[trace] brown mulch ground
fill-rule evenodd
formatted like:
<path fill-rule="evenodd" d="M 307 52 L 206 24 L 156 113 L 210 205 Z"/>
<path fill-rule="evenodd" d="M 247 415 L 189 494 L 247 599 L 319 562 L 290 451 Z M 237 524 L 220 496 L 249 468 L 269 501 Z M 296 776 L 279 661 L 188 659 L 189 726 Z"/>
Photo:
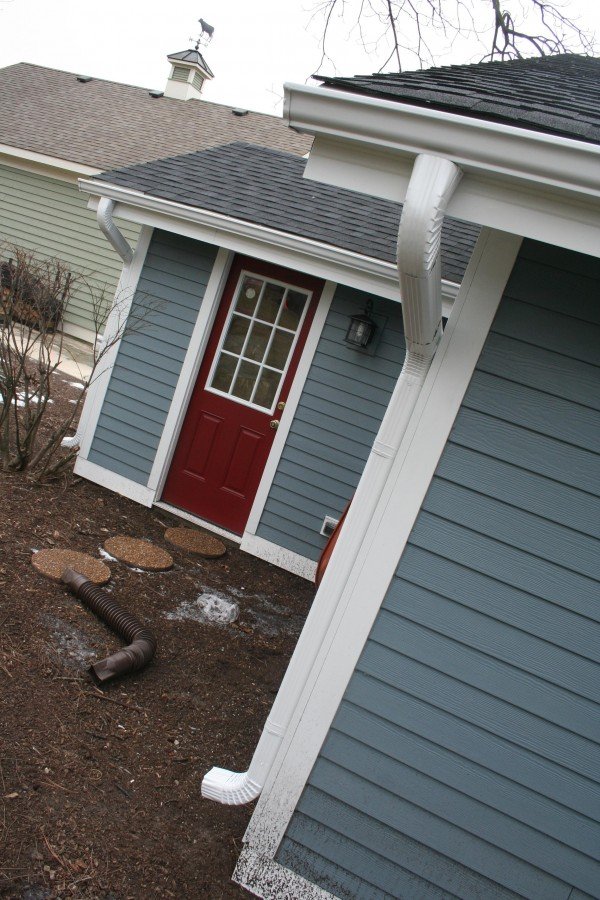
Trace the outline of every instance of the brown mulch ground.
<path fill-rule="evenodd" d="M 33 485 L 20 474 L 0 474 L 0 896 L 22 900 L 49 900 L 53 898 L 224 898 L 248 896 L 230 881 L 252 807 L 223 807 L 200 798 L 200 778 L 214 764 L 242 771 L 247 767 L 313 596 L 314 586 L 245 554 L 229 543 L 226 557 L 204 560 L 168 545 L 176 563 L 170 572 L 136 572 L 119 562 L 107 561 L 114 575 L 109 588 L 128 609 L 151 627 L 160 641 L 157 657 L 146 670 L 97 690 L 86 672 L 88 664 L 114 651 L 121 642 L 61 586 L 42 577 L 31 565 L 32 549 L 66 547 L 95 555 L 110 534 L 144 537 L 164 546 L 164 528 L 180 522 L 159 509 L 152 511 L 79 479 L 42 486 Z M 202 592 L 237 602 L 241 615 L 233 625 L 216 625 L 181 617 L 199 612 L 194 602 Z M 59 375 L 60 394 L 50 412 L 55 419 L 77 392 Z"/>

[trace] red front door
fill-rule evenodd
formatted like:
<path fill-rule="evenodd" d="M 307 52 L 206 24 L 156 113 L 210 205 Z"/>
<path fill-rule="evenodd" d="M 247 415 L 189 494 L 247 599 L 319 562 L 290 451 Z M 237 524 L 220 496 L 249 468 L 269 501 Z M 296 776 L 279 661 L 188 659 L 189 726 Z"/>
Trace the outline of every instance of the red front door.
<path fill-rule="evenodd" d="M 246 258 L 237 258 L 230 274 L 186 415 L 163 493 L 163 500 L 236 533 L 243 533 L 304 345 L 322 285 L 316 279 Z"/>

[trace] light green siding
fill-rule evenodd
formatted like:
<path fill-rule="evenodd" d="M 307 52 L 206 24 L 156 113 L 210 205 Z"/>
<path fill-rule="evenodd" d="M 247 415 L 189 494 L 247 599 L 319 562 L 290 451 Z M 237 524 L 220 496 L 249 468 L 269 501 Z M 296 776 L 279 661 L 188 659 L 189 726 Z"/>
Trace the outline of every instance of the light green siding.
<path fill-rule="evenodd" d="M 76 184 L 48 177 L 11 167 L 0 165 L 0 243 L 14 244 L 43 255 L 59 258 L 75 272 L 82 274 L 86 281 L 75 288 L 65 319 L 65 329 L 94 331 L 94 297 L 99 298 L 104 289 L 104 305 L 111 304 L 123 263 L 99 230 L 94 212 L 87 209 L 87 196 L 80 193 Z M 139 226 L 121 222 L 119 226 L 132 246 L 137 242 Z"/>

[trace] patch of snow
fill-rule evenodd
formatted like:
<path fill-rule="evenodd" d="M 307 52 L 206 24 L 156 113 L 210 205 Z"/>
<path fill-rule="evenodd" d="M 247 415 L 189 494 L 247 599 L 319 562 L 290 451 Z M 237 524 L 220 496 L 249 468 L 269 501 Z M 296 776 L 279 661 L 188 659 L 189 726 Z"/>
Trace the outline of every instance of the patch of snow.
<path fill-rule="evenodd" d="M 68 402 L 72 404 L 76 404 L 78 401 L 74 399 L 69 399 L 69 401 Z"/>
<path fill-rule="evenodd" d="M 33 554 L 40 552 L 38 548 L 30 548 Z"/>
<path fill-rule="evenodd" d="M 98 652 L 90 647 L 87 637 L 84 633 L 69 623 L 54 616 L 46 616 L 44 620 L 51 630 L 53 642 L 57 651 L 66 665 L 73 667 L 80 668 L 81 664 L 85 664 Z"/>
<path fill-rule="evenodd" d="M 25 405 L 25 396 L 24 392 L 17 393 L 17 397 L 12 399 L 11 404 L 15 405 L 19 408 L 23 408 Z M 29 404 L 35 404 L 39 403 L 40 398 L 36 395 L 29 395 Z M 54 401 L 51 399 L 46 399 L 47 404 L 52 404 Z M 0 398 L 0 405 L 2 404 L 2 400 Z"/>
<path fill-rule="evenodd" d="M 203 623 L 210 622 L 223 625 L 233 623 L 239 617 L 239 607 L 237 603 L 226 597 L 213 594 L 202 593 L 194 600 L 181 602 L 175 610 L 166 614 L 166 618 L 172 620 L 189 620 Z"/>
<path fill-rule="evenodd" d="M 103 560 L 112 561 L 116 562 L 117 560 L 116 558 L 109 553 L 102 547 L 98 547 L 98 551 Z"/>
<path fill-rule="evenodd" d="M 86 385 L 80 382 L 66 382 L 69 383 L 71 387 L 81 390 L 85 390 Z"/>

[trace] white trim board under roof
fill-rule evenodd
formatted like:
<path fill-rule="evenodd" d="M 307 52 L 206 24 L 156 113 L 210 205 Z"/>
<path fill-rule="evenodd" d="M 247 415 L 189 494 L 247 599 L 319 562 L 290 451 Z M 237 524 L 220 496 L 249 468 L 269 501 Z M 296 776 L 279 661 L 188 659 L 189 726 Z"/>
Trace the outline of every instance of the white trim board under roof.
<path fill-rule="evenodd" d="M 214 212 L 195 208 L 103 182 L 82 179 L 79 183 L 81 190 L 92 195 L 88 205 L 95 209 L 101 196 L 115 201 L 114 217 L 172 232 L 230 250 L 300 271 L 313 276 L 343 284 L 398 302 L 400 298 L 397 269 L 394 264 L 358 255 L 352 252 Z M 442 281 L 444 315 L 448 316 L 459 286 L 454 282 Z"/>
<path fill-rule="evenodd" d="M 418 106 L 327 89 L 288 84 L 285 88 L 285 115 L 290 126 L 316 136 L 304 177 L 398 201 L 402 201 L 414 157 L 421 153 L 446 156 L 462 168 L 464 176 L 450 204 L 448 215 L 593 255 L 600 255 L 600 146 L 594 144 Z"/>

